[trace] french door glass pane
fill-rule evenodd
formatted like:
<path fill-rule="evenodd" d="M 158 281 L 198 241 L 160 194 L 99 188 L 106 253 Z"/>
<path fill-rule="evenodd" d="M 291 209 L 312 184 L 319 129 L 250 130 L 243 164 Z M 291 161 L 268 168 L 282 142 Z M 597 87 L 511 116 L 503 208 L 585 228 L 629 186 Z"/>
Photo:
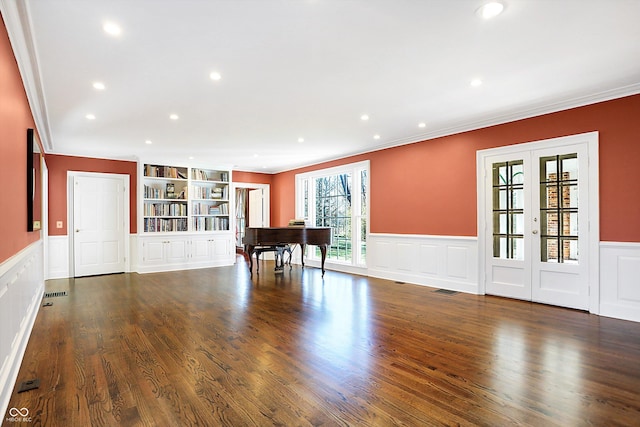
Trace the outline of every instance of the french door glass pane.
<path fill-rule="evenodd" d="M 567 262 L 578 263 L 578 162 L 577 153 L 544 157 L 540 159 L 540 172 L 541 179 L 540 188 L 541 248 L 541 261 L 547 262 L 563 263 Z"/>
<path fill-rule="evenodd" d="M 493 204 L 493 256 L 498 258 L 511 259 L 524 259 L 524 246 L 523 241 L 525 225 L 524 220 L 524 167 L 522 159 L 514 161 L 494 163 L 492 168 Z"/>

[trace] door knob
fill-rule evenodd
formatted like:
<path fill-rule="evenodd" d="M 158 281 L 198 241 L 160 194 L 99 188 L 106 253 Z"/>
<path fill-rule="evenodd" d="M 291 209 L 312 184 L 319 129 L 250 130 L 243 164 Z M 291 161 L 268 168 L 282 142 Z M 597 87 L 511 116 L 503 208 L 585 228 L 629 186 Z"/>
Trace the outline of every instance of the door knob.
<path fill-rule="evenodd" d="M 533 230 L 532 232 L 533 234 L 537 234 L 538 232 L 538 230 Z"/>

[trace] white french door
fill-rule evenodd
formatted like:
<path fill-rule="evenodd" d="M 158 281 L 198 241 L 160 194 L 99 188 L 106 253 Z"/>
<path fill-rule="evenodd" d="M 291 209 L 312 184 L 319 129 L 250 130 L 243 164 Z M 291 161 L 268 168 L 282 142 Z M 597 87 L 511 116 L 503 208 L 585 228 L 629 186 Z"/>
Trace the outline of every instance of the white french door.
<path fill-rule="evenodd" d="M 590 143 L 575 136 L 510 147 L 506 149 L 485 150 L 479 157 L 479 165 L 482 169 L 483 200 L 479 200 L 480 229 L 484 262 L 485 293 L 490 294 L 579 309 L 590 309 L 590 286 L 598 281 L 592 277 L 590 263 L 594 239 L 597 247 L 598 236 L 591 234 L 596 230 L 590 230 L 594 201 L 597 209 L 597 196 L 592 193 L 593 188 L 589 160 Z M 597 138 L 597 134 L 582 134 Z"/>
<path fill-rule="evenodd" d="M 128 199 L 128 176 L 104 174 L 82 173 L 72 177 L 73 191 L 73 216 L 72 220 L 74 273 L 74 277 L 124 272 L 126 268 L 126 249 L 125 240 L 128 211 L 127 205 Z"/>

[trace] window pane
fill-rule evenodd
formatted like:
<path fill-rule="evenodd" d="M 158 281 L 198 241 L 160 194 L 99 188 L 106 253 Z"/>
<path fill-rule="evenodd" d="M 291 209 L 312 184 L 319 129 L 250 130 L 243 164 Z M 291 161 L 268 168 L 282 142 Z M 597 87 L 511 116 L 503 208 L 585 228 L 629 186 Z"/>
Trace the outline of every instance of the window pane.
<path fill-rule="evenodd" d="M 578 180 L 578 160 L 576 154 L 569 154 L 571 155 L 561 156 L 562 180 Z"/>
<path fill-rule="evenodd" d="M 558 262 L 559 259 L 558 254 L 558 238 L 548 238 L 544 237 L 540 240 L 542 240 L 542 262 Z"/>
<path fill-rule="evenodd" d="M 366 227 L 367 223 L 366 222 L 366 218 L 361 217 L 360 222 L 360 239 L 359 243 L 360 253 L 360 263 L 365 264 L 366 262 Z"/>
<path fill-rule="evenodd" d="M 544 172 L 541 176 L 542 176 L 543 182 L 549 182 L 549 181 L 553 182 L 557 181 L 557 160 L 555 156 L 552 157 L 542 158 L 541 161 Z"/>
<path fill-rule="evenodd" d="M 351 219 L 351 174 L 346 173 L 317 178 L 316 182 L 316 226 L 332 227 L 332 245 L 328 248 L 327 259 L 346 261 L 351 261 L 352 257 L 351 238 L 352 240 Z M 319 257 L 319 248 L 317 251 Z"/>
<path fill-rule="evenodd" d="M 558 236 L 558 216 L 557 212 L 553 211 L 554 212 L 546 212 L 542 218 L 542 229 L 541 234 L 548 236 Z"/>
<path fill-rule="evenodd" d="M 509 185 L 520 185 L 524 183 L 524 171 L 522 162 L 517 162 L 511 163 L 510 161 L 510 167 L 511 171 L 510 176 L 510 180 Z"/>
<path fill-rule="evenodd" d="M 570 262 L 577 263 L 578 259 L 578 241 L 575 239 L 562 239 L 563 254 L 562 254 L 563 262 L 568 263 Z"/>
<path fill-rule="evenodd" d="M 524 237 L 510 237 L 511 243 L 512 252 L 510 258 L 518 260 L 524 260 Z"/>
<path fill-rule="evenodd" d="M 503 259 L 507 258 L 507 240 L 505 236 L 494 235 L 494 243 L 493 247 L 494 247 L 493 255 L 494 257 Z"/>
<path fill-rule="evenodd" d="M 511 225 L 510 234 L 515 234 L 520 235 L 524 234 L 524 213 L 515 213 L 510 215 L 510 221 Z"/>
<path fill-rule="evenodd" d="M 566 184 L 561 187 L 562 197 L 562 208 L 576 208 L 577 210 L 578 204 L 578 184 Z"/>

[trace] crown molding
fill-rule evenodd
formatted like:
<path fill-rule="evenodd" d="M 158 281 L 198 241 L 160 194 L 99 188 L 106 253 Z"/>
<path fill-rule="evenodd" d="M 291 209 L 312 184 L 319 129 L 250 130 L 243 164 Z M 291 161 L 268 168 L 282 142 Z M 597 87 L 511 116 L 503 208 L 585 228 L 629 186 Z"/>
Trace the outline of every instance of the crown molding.
<path fill-rule="evenodd" d="M 601 91 L 587 95 L 562 99 L 554 102 L 541 103 L 536 106 L 529 106 L 512 111 L 505 114 L 495 114 L 473 120 L 468 120 L 448 126 L 443 126 L 428 132 L 387 142 L 368 151 L 369 152 L 375 151 L 396 146 L 404 145 L 485 128 L 540 116 L 581 107 L 633 95 L 640 94 L 640 83 L 631 84 Z"/>
<path fill-rule="evenodd" d="M 53 148 L 44 92 L 42 82 L 30 15 L 28 2 L 21 0 L 0 0 L 0 11 L 5 24 L 23 83 L 27 97 L 41 142 L 45 153 L 51 151 Z"/>

